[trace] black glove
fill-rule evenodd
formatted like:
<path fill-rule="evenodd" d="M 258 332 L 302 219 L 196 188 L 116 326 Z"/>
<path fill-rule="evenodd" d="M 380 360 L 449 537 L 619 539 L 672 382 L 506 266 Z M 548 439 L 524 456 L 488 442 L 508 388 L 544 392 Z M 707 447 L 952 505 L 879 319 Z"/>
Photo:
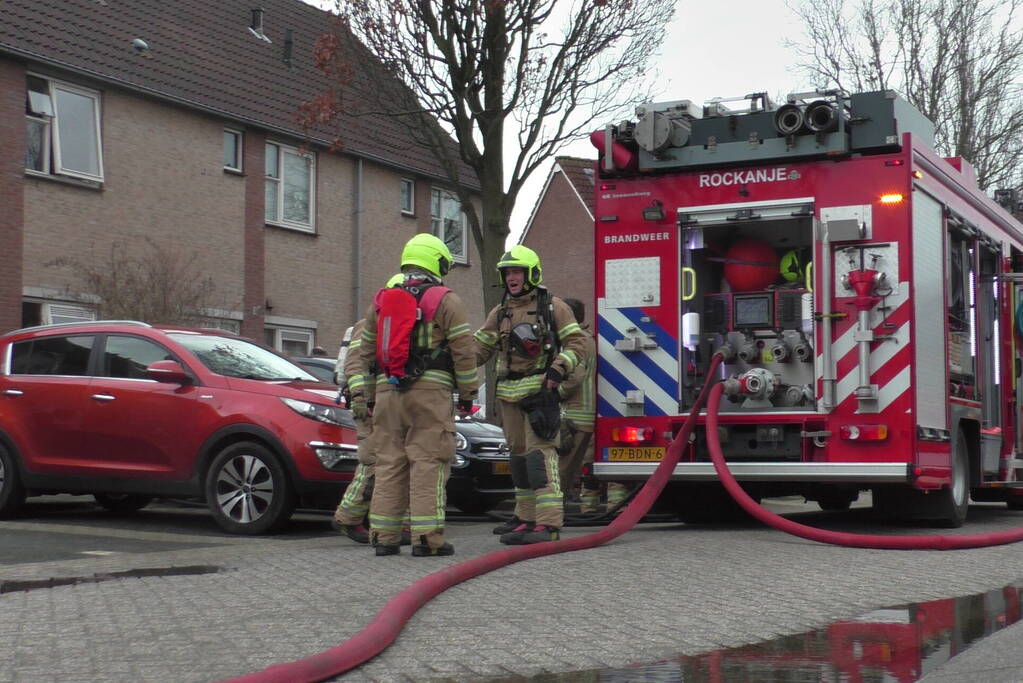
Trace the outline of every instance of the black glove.
<path fill-rule="evenodd" d="M 457 403 L 457 411 L 461 417 L 465 417 L 471 415 L 473 407 L 473 400 L 459 400 Z"/>
<path fill-rule="evenodd" d="M 555 386 L 554 388 L 562 382 L 565 376 L 557 369 L 553 367 L 549 367 L 546 372 L 545 377 L 545 381 L 553 382 Z"/>

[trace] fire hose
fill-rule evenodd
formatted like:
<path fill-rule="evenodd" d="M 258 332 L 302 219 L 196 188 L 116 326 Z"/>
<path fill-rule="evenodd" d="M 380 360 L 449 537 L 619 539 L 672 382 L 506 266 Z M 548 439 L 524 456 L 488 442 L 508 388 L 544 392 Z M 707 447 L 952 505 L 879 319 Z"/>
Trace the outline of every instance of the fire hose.
<path fill-rule="evenodd" d="M 269 683 L 284 680 L 298 682 L 326 680 L 350 670 L 374 657 L 393 643 L 406 623 L 420 607 L 447 589 L 464 581 L 511 564 L 532 558 L 597 547 L 630 530 L 650 509 L 669 480 L 690 438 L 702 407 L 707 403 L 706 430 L 710 455 L 717 474 L 725 488 L 741 507 L 753 517 L 781 531 L 817 542 L 853 547 L 883 549 L 921 549 L 950 550 L 1005 544 L 1023 540 L 1023 528 L 991 533 L 968 535 L 905 536 L 895 537 L 827 531 L 793 522 L 763 508 L 744 491 L 727 468 L 717 434 L 718 420 L 717 409 L 724 388 L 721 383 L 712 383 L 723 356 L 716 352 L 706 374 L 707 378 L 682 427 L 670 444 L 664 458 L 629 505 L 607 526 L 591 534 L 552 542 L 514 546 L 444 568 L 421 578 L 389 600 L 372 621 L 356 635 L 336 646 L 302 659 L 278 664 L 232 680 L 241 683 Z"/>
<path fill-rule="evenodd" d="M 670 478 L 695 426 L 697 417 L 709 393 L 711 379 L 723 358 L 716 354 L 712 359 L 707 382 L 701 390 L 689 415 L 678 434 L 669 446 L 665 457 L 628 507 L 609 525 L 591 534 L 551 542 L 511 547 L 459 563 L 432 573 L 418 580 L 389 600 L 372 621 L 356 635 L 334 647 L 300 660 L 277 664 L 233 680 L 240 683 L 275 683 L 282 680 L 294 682 L 321 681 L 339 675 L 367 661 L 387 648 L 397 637 L 404 625 L 421 606 L 445 590 L 463 581 L 520 561 L 553 554 L 597 547 L 630 530 L 646 513 L 656 500 Z"/>

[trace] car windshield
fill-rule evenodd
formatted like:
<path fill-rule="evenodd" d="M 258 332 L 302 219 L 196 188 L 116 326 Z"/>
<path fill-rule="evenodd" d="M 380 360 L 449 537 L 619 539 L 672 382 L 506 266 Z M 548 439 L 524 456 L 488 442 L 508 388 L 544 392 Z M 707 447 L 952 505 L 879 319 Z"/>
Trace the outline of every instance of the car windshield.
<path fill-rule="evenodd" d="M 211 371 L 224 376 L 268 381 L 277 380 L 294 380 L 317 381 L 315 377 L 294 363 L 258 345 L 243 339 L 211 335 L 172 333 L 174 339 L 193 354 Z"/>

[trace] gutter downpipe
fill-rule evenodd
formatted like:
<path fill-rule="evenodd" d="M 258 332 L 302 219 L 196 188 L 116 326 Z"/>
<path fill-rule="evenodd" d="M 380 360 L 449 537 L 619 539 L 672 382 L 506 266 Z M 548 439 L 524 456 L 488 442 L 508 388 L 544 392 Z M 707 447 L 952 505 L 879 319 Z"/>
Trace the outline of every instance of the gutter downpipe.
<path fill-rule="evenodd" d="M 352 249 L 352 264 L 351 264 L 353 280 L 352 292 L 353 296 L 352 302 L 353 310 L 352 321 L 358 320 L 362 313 L 360 306 L 362 286 L 362 240 L 361 227 L 363 183 L 363 159 L 357 156 L 355 168 L 355 180 L 353 190 Z"/>

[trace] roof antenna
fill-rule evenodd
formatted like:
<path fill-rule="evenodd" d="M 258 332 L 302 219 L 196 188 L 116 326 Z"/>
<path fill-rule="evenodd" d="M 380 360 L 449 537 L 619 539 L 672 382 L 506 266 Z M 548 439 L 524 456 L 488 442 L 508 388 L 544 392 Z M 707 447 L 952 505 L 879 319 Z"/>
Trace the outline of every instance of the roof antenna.
<path fill-rule="evenodd" d="M 285 30 L 285 34 L 283 48 L 283 62 L 290 68 L 292 65 L 293 41 L 293 30 L 289 28 Z"/>

